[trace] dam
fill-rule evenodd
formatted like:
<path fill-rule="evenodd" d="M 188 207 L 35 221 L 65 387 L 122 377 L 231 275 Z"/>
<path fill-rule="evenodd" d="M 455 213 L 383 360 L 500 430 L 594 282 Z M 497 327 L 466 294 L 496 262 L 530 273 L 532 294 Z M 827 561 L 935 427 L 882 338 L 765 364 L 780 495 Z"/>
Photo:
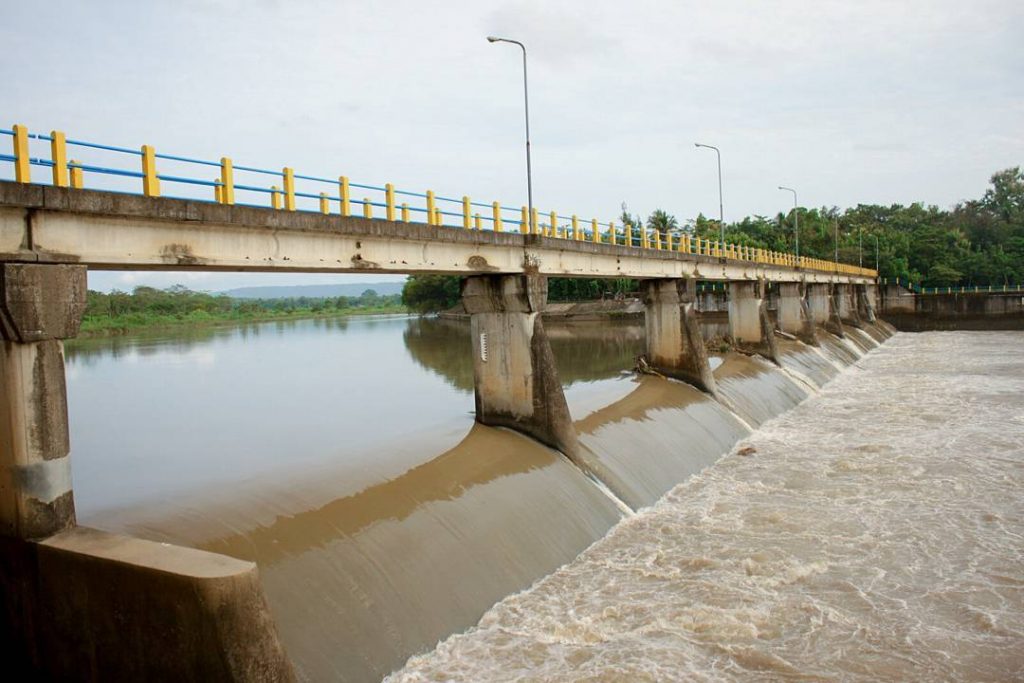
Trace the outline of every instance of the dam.
<path fill-rule="evenodd" d="M 680 528 L 656 521 L 665 509 L 698 530 L 691 512 L 670 507 L 741 462 L 758 473 L 731 485 L 756 505 L 775 430 L 793 418 L 818 438 L 836 440 L 838 426 L 818 432 L 813 407 L 861 378 L 877 386 L 870 364 L 905 337 L 881 319 L 887 300 L 872 270 L 721 244 L 660 243 L 657 236 L 621 245 L 613 228 L 606 234 L 523 223 L 518 234 L 429 224 L 239 206 L 197 201 L 0 182 L 4 417 L 4 631 L 19 663 L 57 678 L 88 677 L 243 680 L 478 680 L 527 669 L 552 647 L 581 675 L 587 662 L 629 678 L 659 680 L 657 656 L 615 661 L 616 634 L 580 624 L 572 614 L 586 596 L 556 587 L 572 605 L 556 627 L 529 628 L 544 612 L 545 588 L 597 563 L 612 572 L 593 579 L 613 592 L 632 592 L 603 551 L 639 559 L 640 590 L 661 575 L 718 567 L 703 554 L 643 553 L 619 541 L 652 519 L 668 541 Z M 88 270 L 121 269 L 445 273 L 462 275 L 461 316 L 256 324 L 185 337 L 76 340 Z M 548 277 L 628 277 L 641 281 L 633 318 L 590 325 L 546 320 Z M 675 666 L 680 638 L 719 629 L 707 670 L 803 672 L 799 658 L 730 642 L 720 622 L 687 614 L 665 616 L 694 622 L 682 637 L 654 611 L 638 629 L 673 646 L 665 666 Z M 835 556 L 773 565 L 771 545 L 737 550 L 742 573 L 782 587 L 842 564 Z M 1019 642 L 1015 621 L 980 604 L 969 611 L 1003 644 Z M 1013 576 L 990 566 L 1003 605 L 1019 602 Z M 781 487 L 807 488 L 809 501 L 835 498 L 813 492 L 799 461 Z M 652 609 L 642 600 L 622 602 L 607 594 L 600 615 Z M 889 369 L 930 351 L 908 342 Z M 768 511 L 767 522 L 788 528 L 784 513 Z M 1013 514 L 1001 509 L 986 513 L 994 524 Z M 532 613 L 508 622 L 521 600 Z M 711 579 L 726 592 L 730 576 Z"/>

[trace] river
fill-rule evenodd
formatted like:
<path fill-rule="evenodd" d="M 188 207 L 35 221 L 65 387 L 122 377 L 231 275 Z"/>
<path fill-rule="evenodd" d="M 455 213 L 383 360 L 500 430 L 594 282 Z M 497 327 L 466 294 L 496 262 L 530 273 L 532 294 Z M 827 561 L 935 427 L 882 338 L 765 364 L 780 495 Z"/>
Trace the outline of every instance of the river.
<path fill-rule="evenodd" d="M 820 350 L 782 341 L 782 367 L 728 351 L 712 358 L 725 407 L 684 384 L 630 374 L 634 356 L 643 350 L 643 327 L 636 324 L 549 325 L 549 335 L 592 480 L 561 456 L 512 432 L 474 425 L 468 330 L 462 322 L 393 317 L 285 322 L 70 342 L 66 352 L 76 506 L 82 524 L 255 560 L 273 616 L 300 680 L 376 681 L 419 652 L 393 680 L 619 680 L 736 679 L 754 672 L 770 678 L 946 678 L 1008 679 L 1021 674 L 1021 499 L 1024 362 L 1020 333 L 941 333 L 897 336 L 878 348 L 879 330 L 852 331 L 846 341 L 827 336 Z"/>

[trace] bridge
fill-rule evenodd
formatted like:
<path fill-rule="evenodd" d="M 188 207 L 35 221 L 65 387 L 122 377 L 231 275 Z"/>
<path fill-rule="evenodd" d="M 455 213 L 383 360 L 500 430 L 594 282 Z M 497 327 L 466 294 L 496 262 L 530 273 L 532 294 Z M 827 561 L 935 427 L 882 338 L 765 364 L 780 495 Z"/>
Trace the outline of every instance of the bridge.
<path fill-rule="evenodd" d="M 273 670 L 288 670 L 268 620 L 251 616 L 264 610 L 252 565 L 214 556 L 196 560 L 203 570 L 184 569 L 198 551 L 176 552 L 135 539 L 116 539 L 75 526 L 62 343 L 77 334 L 85 306 L 87 270 L 205 270 L 266 272 L 443 273 L 463 276 L 462 300 L 471 319 L 477 421 L 517 430 L 557 450 L 580 465 L 577 439 L 542 321 L 549 277 L 634 278 L 642 282 L 646 316 L 647 366 L 661 374 L 686 381 L 713 395 L 718 393 L 696 318 L 697 281 L 727 282 L 729 335 L 734 345 L 777 361 L 776 329 L 815 345 L 821 327 L 842 335 L 843 325 L 873 321 L 877 302 L 876 273 L 869 269 L 690 236 L 536 211 L 394 188 L 296 173 L 289 166 L 276 171 L 156 152 L 149 144 L 133 149 L 67 138 L 63 133 L 32 134 L 22 125 L 0 132 L 12 140 L 12 155 L 0 154 L 0 163 L 12 164 L 14 181 L 0 181 L 0 481 L 0 538 L 18 553 L 47 558 L 74 577 L 98 557 L 117 566 L 140 591 L 153 591 L 153 572 L 177 574 L 185 618 L 206 629 L 204 594 L 239 609 L 236 624 L 220 621 L 230 643 L 161 642 L 168 655 L 162 665 L 200 661 L 205 678 L 235 677 L 218 653 L 231 648 Z M 84 637 L 78 624 L 96 619 L 102 605 L 78 603 L 58 582 L 34 590 L 35 600 L 58 600 L 71 619 L 45 624 L 46 637 L 69 641 Z M 109 594 L 120 610 L 136 609 Z M 174 197 L 162 192 L 169 186 L 184 188 Z M 30 582 L 31 570 L 24 568 L 17 580 Z M 768 297 L 774 298 L 775 320 L 769 316 Z M 352 190 L 363 190 L 367 196 L 353 200 Z M 68 147 L 83 152 L 69 159 Z M 7 585 L 8 592 L 30 588 Z"/>

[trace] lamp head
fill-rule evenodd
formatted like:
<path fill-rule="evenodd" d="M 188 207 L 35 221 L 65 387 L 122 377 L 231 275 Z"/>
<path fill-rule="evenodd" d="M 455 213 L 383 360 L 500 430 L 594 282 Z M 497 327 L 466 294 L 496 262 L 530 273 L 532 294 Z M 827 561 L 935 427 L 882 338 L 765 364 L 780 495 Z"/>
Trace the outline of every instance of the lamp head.
<path fill-rule="evenodd" d="M 487 41 L 491 43 L 497 42 L 501 40 L 500 38 L 493 36 L 487 36 Z"/>

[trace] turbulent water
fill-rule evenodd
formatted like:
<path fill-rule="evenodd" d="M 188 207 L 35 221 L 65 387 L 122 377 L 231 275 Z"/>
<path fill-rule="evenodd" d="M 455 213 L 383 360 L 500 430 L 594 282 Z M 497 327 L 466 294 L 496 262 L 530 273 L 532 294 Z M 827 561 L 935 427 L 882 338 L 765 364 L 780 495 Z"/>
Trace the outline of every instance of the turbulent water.
<path fill-rule="evenodd" d="M 788 413 L 764 423 L 722 459 L 673 489 L 658 503 L 625 520 L 573 562 L 489 610 L 474 629 L 443 641 L 433 652 L 415 657 L 388 679 L 392 683 L 420 681 L 925 680 L 1012 681 L 1024 676 L 1024 333 L 960 332 L 896 335 Z M 798 363 L 807 372 L 834 374 L 809 356 Z M 866 333 L 844 343 L 867 349 L 871 340 Z M 849 352 L 830 339 L 834 356 Z M 761 422 L 756 403 L 746 410 Z M 743 379 L 742 368 L 726 374 Z"/>

